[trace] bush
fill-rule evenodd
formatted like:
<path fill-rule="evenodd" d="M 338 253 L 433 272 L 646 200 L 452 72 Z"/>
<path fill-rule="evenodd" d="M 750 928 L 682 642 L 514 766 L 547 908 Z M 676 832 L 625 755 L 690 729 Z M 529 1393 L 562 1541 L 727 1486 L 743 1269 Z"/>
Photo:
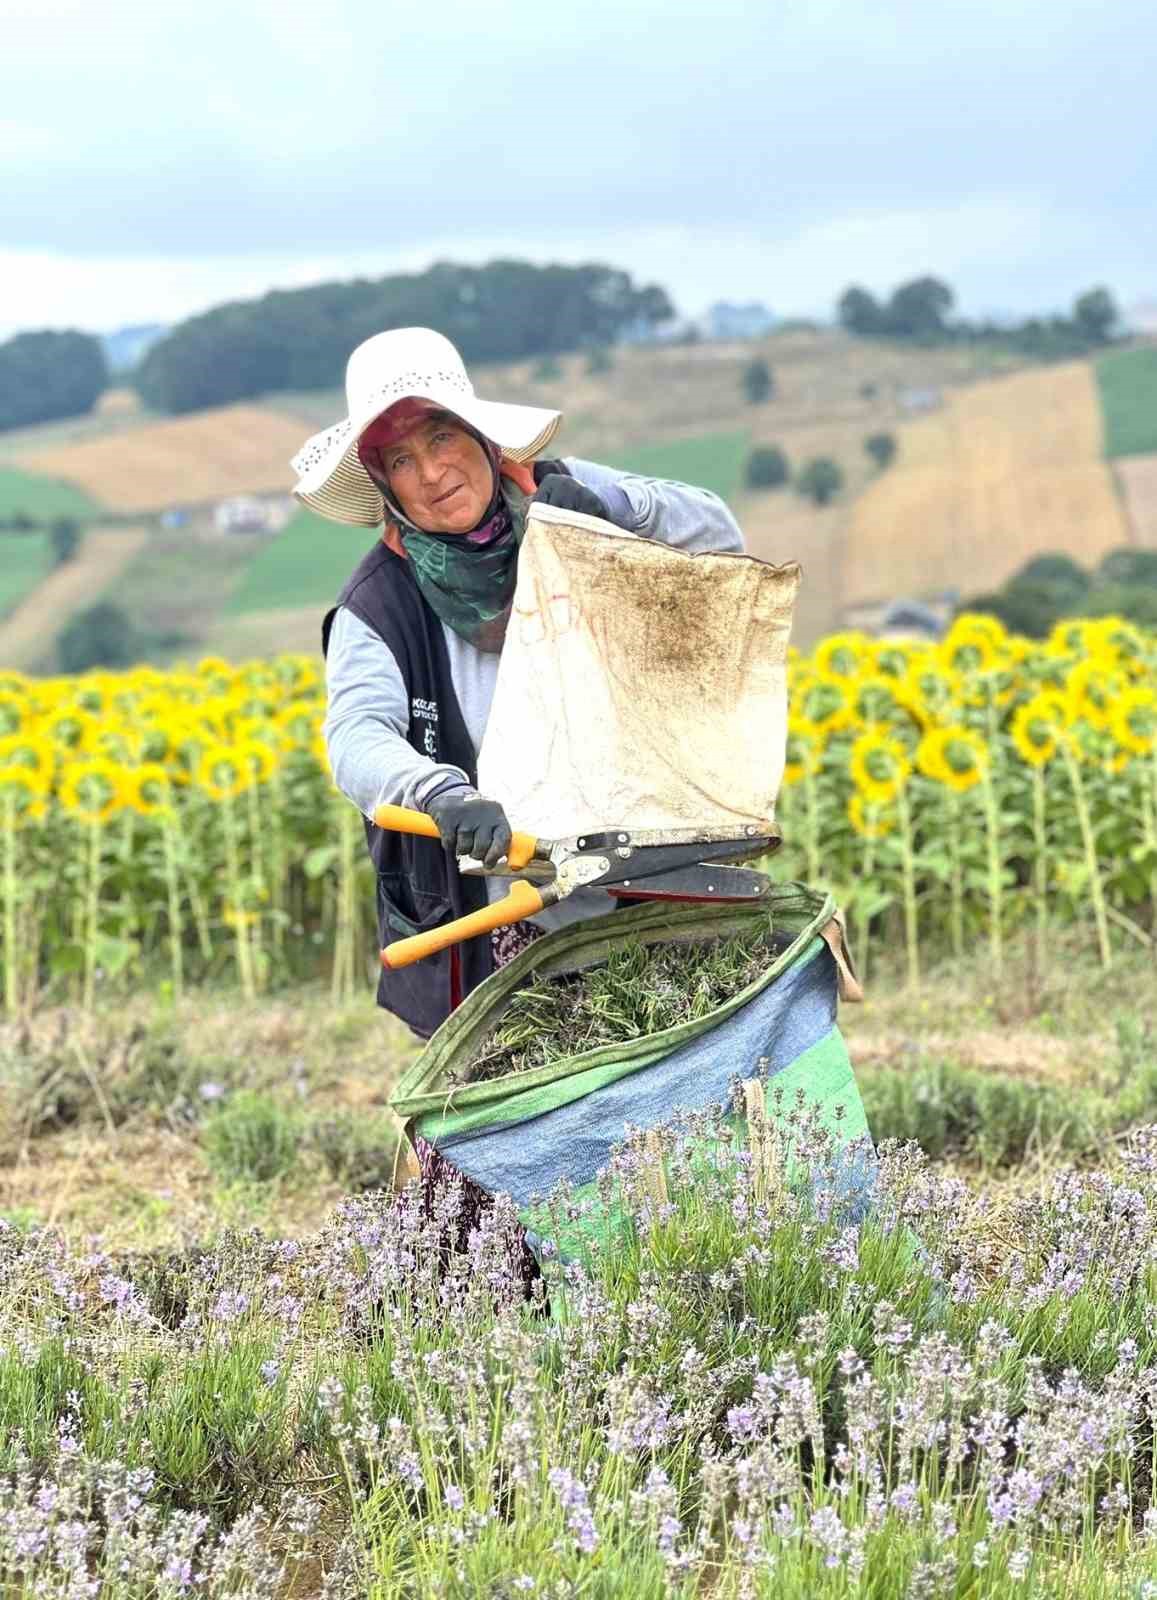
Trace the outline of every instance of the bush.
<path fill-rule="evenodd" d="M 128 667 L 139 658 L 143 640 L 124 611 L 111 602 L 101 602 L 73 616 L 60 635 L 57 646 L 60 669 L 67 673 L 79 673 L 94 667 Z"/>
<path fill-rule="evenodd" d="M 838 464 L 829 457 L 822 456 L 811 459 L 802 469 L 796 480 L 796 486 L 799 493 L 813 500 L 816 505 L 825 505 L 842 489 L 844 481 L 843 474 Z"/>
<path fill-rule="evenodd" d="M 613 370 L 615 364 L 612 349 L 608 346 L 600 346 L 591 350 L 587 358 L 586 367 L 587 372 L 591 374 L 601 374 Z"/>
<path fill-rule="evenodd" d="M 553 356 L 547 356 L 538 361 L 532 369 L 530 376 L 533 382 L 545 382 L 557 380 L 563 376 L 561 365 Z"/>
<path fill-rule="evenodd" d="M 54 561 L 57 566 L 66 564 L 74 558 L 81 542 L 82 534 L 76 522 L 69 518 L 60 518 L 53 522 L 50 529 L 50 540 Z"/>
<path fill-rule="evenodd" d="M 1098 569 L 1098 577 L 1108 584 L 1138 585 L 1157 588 L 1157 550 L 1124 548 L 1108 553 L 1102 560 Z"/>
<path fill-rule="evenodd" d="M 108 371 L 101 342 L 93 336 L 76 331 L 40 331 L 19 334 L 0 346 L 0 431 L 88 413 L 108 383 Z"/>
<path fill-rule="evenodd" d="M 774 379 L 768 363 L 763 358 L 754 358 L 744 370 L 742 381 L 743 390 L 749 403 L 754 405 L 763 403 L 771 397 L 774 392 Z"/>
<path fill-rule="evenodd" d="M 789 461 L 783 450 L 775 446 L 762 446 L 753 450 L 748 459 L 745 470 L 745 480 L 748 487 L 755 489 L 777 488 L 787 483 L 790 477 Z"/>
<path fill-rule="evenodd" d="M 288 1174 L 296 1164 L 301 1138 L 300 1120 L 267 1097 L 251 1091 L 240 1091 L 210 1118 L 204 1129 L 203 1144 L 208 1164 L 218 1178 L 226 1182 L 268 1182 Z"/>
<path fill-rule="evenodd" d="M 864 441 L 864 449 L 880 470 L 887 468 L 895 458 L 897 451 L 897 443 L 894 435 L 889 432 L 878 432 L 866 437 Z"/>
<path fill-rule="evenodd" d="M 374 1190 L 391 1190 L 393 1186 L 398 1142 L 397 1128 L 386 1115 L 368 1116 L 361 1112 L 345 1111 L 315 1122 L 309 1131 L 309 1144 L 320 1156 L 331 1176 L 348 1190 L 357 1193 Z"/>

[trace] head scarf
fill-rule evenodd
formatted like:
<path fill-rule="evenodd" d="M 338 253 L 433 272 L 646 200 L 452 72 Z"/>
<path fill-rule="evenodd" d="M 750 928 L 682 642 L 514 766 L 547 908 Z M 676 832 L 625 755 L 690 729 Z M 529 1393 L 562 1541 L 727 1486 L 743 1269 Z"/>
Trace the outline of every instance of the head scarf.
<path fill-rule="evenodd" d="M 503 458 L 499 448 L 459 419 L 453 418 L 485 450 L 492 474 L 492 497 L 478 526 L 464 534 L 431 533 L 410 522 L 391 493 L 383 453 L 423 419 L 444 409 L 424 400 L 408 399 L 393 406 L 365 430 L 358 441 L 358 455 L 381 494 L 392 522 L 386 529 L 386 544 L 408 558 L 420 591 L 437 616 L 456 633 L 481 650 L 496 654 L 502 648 L 516 581 L 518 548 L 525 531 L 527 506 L 533 494 L 533 480 Z"/>

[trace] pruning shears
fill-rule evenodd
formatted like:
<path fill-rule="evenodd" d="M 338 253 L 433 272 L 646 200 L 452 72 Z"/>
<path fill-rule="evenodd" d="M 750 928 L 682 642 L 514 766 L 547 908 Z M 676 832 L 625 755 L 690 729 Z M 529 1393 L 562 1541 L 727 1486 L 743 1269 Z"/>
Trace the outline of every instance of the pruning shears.
<path fill-rule="evenodd" d="M 605 831 L 564 839 L 541 839 L 526 832 L 514 832 L 505 860 L 492 870 L 466 856 L 459 861 L 460 872 L 512 879 L 508 894 L 484 908 L 420 934 L 393 942 L 381 952 L 381 963 L 393 971 L 468 939 L 516 923 L 562 900 L 579 888 L 601 888 L 616 899 L 698 901 L 756 901 L 768 893 L 772 884 L 764 873 L 732 864 L 768 854 L 779 846 L 780 836 L 771 824 L 764 829 L 750 824 L 725 837 L 704 831 Z M 438 827 L 429 815 L 398 806 L 379 806 L 373 816 L 378 827 L 438 839 Z"/>

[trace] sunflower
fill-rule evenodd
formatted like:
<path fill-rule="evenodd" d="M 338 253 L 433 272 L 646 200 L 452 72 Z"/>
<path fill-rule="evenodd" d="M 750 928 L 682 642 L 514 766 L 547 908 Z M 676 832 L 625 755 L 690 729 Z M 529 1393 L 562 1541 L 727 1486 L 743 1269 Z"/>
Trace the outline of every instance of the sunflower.
<path fill-rule="evenodd" d="M 957 617 L 940 645 L 940 656 L 946 667 L 955 672 L 989 672 L 1002 664 L 1004 646 L 1007 636 L 1003 627 L 995 617 L 965 613 Z"/>
<path fill-rule="evenodd" d="M 1084 719 L 1095 729 L 1108 730 L 1115 701 L 1124 690 L 1124 680 L 1105 657 L 1090 656 L 1076 664 L 1069 673 L 1065 691 L 1074 719 Z"/>
<path fill-rule="evenodd" d="M 854 792 L 848 800 L 847 813 L 854 831 L 862 837 L 871 840 L 883 838 L 895 828 L 895 816 L 891 811 L 868 800 L 863 793 Z"/>
<path fill-rule="evenodd" d="M 823 739 L 818 729 L 803 718 L 789 724 L 783 782 L 793 784 L 818 771 L 822 755 Z"/>
<path fill-rule="evenodd" d="M 240 757 L 247 765 L 251 781 L 259 785 L 267 781 L 271 777 L 277 766 L 277 758 L 273 749 L 258 737 L 248 737 L 239 741 L 235 747 Z"/>
<path fill-rule="evenodd" d="M 862 678 L 852 686 L 852 716 L 860 725 L 898 724 L 909 727 L 915 715 L 904 693 L 902 684 L 889 677 L 880 675 Z"/>
<path fill-rule="evenodd" d="M 319 728 L 310 746 L 310 752 L 329 781 L 333 783 L 333 772 L 325 739 Z"/>
<path fill-rule="evenodd" d="M 124 778 L 121 769 L 111 760 L 97 756 L 73 761 L 66 767 L 60 790 L 61 805 L 73 818 L 86 823 L 105 822 L 123 806 L 125 795 Z"/>
<path fill-rule="evenodd" d="M 16 766 L 38 773 L 48 785 L 55 765 L 55 749 L 43 733 L 33 727 L 19 733 L 0 738 L 0 771 L 9 766 Z"/>
<path fill-rule="evenodd" d="M 35 769 L 17 764 L 0 766 L 0 815 L 11 819 L 14 824 L 42 819 L 46 812 L 45 795 L 48 787 L 46 777 Z"/>
<path fill-rule="evenodd" d="M 849 770 L 855 787 L 872 803 L 882 805 L 892 801 L 903 788 L 911 772 L 911 762 L 906 750 L 898 739 L 883 730 L 870 729 L 855 739 L 850 751 Z"/>
<path fill-rule="evenodd" d="M 893 641 L 884 641 L 876 644 L 873 654 L 873 662 L 876 672 L 883 678 L 900 682 L 906 678 L 912 658 L 912 652 L 909 646 Z"/>
<path fill-rule="evenodd" d="M 1147 685 L 1135 685 L 1116 695 L 1110 713 L 1110 728 L 1117 743 L 1124 750 L 1140 755 L 1150 754 L 1157 746 L 1157 690 Z"/>
<path fill-rule="evenodd" d="M 98 725 L 94 717 L 74 704 L 61 704 L 48 713 L 42 724 L 43 730 L 54 743 L 65 750 L 75 753 L 89 749 Z"/>
<path fill-rule="evenodd" d="M 989 751 L 983 739 L 973 730 L 960 725 L 950 725 L 930 730 L 922 740 L 917 753 L 917 764 L 924 775 L 958 792 L 964 792 L 980 782 L 990 766 Z"/>
<path fill-rule="evenodd" d="M 140 816 L 153 816 L 163 813 L 172 803 L 172 784 L 169 773 L 163 765 L 154 761 L 147 761 L 127 772 L 125 782 L 125 805 Z"/>
<path fill-rule="evenodd" d="M 829 636 L 818 645 L 813 654 L 813 666 L 817 676 L 825 679 L 832 678 L 851 680 L 858 676 L 863 667 L 870 664 L 872 649 L 871 642 L 863 635 L 857 632 L 844 632 Z"/>
<path fill-rule="evenodd" d="M 792 698 L 792 707 L 804 721 L 811 723 L 825 737 L 849 725 L 851 718 L 849 686 L 837 678 L 811 678 Z"/>
<path fill-rule="evenodd" d="M 897 690 L 897 699 L 920 724 L 943 722 L 956 716 L 956 708 L 961 698 L 961 682 L 958 674 L 945 666 L 932 652 L 923 652 L 911 661 L 905 678 Z"/>
<path fill-rule="evenodd" d="M 1070 723 L 1069 706 L 1064 697 L 1056 692 L 1042 691 L 1020 706 L 1013 716 L 1010 731 L 1013 742 L 1022 759 L 1030 766 L 1044 767 L 1055 754 L 1061 737 Z"/>
<path fill-rule="evenodd" d="M 19 732 L 24 725 L 30 709 L 29 697 L 24 693 L 9 689 L 0 689 L 0 736 L 9 735 Z"/>
<path fill-rule="evenodd" d="M 319 727 L 321 708 L 317 703 L 295 698 L 275 713 L 273 721 L 278 730 L 283 749 L 307 748 Z"/>
<path fill-rule="evenodd" d="M 202 791 L 215 801 L 219 802 L 232 799 L 244 791 L 251 782 L 251 769 L 245 748 L 221 743 L 208 745 L 201 753 L 196 768 L 196 780 Z"/>

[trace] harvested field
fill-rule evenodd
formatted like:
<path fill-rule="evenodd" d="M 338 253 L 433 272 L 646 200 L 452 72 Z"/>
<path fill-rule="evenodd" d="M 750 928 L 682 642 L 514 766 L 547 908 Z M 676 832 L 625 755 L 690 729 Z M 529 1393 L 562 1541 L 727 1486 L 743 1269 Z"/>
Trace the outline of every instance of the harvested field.
<path fill-rule="evenodd" d="M 49 655 L 56 635 L 72 613 L 97 601 L 142 547 L 148 536 L 146 529 L 131 527 L 97 529 L 88 533 L 73 560 L 53 570 L 0 625 L 0 665 L 22 669 L 34 668 Z"/>
<path fill-rule="evenodd" d="M 298 418 L 260 407 L 238 406 L 216 409 L 184 417 L 149 422 L 106 435 L 19 456 L 18 463 L 30 472 L 65 478 L 101 503 L 128 513 L 155 511 L 174 504 L 195 504 L 238 493 L 287 491 L 293 482 L 288 461 L 302 443 L 306 431 Z"/>
<path fill-rule="evenodd" d="M 971 593 L 998 586 L 1031 557 L 1046 550 L 1064 553 L 1087 565 L 1129 541 L 1129 532 L 1109 469 L 1102 460 L 1101 408 L 1091 368 L 1076 363 L 1023 373 L 955 395 L 942 412 L 902 428 L 898 462 L 856 502 L 851 514 L 845 568 L 845 601 L 958 588 Z"/>
<path fill-rule="evenodd" d="M 1120 459 L 1114 465 L 1114 470 L 1124 498 L 1126 514 L 1133 543 L 1143 548 L 1157 549 L 1157 454 Z"/>

